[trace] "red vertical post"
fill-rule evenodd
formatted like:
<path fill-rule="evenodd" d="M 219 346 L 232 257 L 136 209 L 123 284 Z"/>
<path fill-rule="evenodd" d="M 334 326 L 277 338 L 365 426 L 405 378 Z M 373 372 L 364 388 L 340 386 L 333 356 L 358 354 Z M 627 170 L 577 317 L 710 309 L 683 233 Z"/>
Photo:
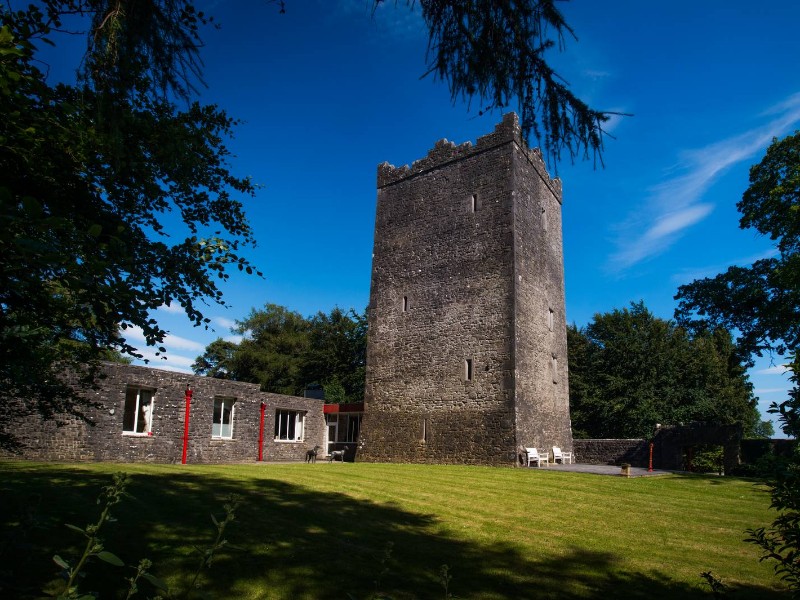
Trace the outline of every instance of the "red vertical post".
<path fill-rule="evenodd" d="M 182 464 L 186 464 L 187 460 L 187 454 L 189 434 L 190 406 L 193 392 L 187 383 L 185 394 L 185 421 L 183 441 Z"/>
<path fill-rule="evenodd" d="M 648 472 L 653 472 L 653 455 L 654 443 L 650 441 L 649 446 L 649 463 Z"/>
<path fill-rule="evenodd" d="M 263 461 L 263 439 L 264 433 L 265 413 L 266 405 L 263 401 L 260 406 L 260 424 L 258 446 L 258 460 L 259 462 Z"/>

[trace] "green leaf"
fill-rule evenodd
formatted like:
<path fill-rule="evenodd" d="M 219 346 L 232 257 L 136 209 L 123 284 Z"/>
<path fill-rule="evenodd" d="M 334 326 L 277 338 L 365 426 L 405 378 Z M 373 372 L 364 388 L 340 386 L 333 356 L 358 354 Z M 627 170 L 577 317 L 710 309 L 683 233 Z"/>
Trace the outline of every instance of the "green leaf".
<path fill-rule="evenodd" d="M 110 552 L 106 551 L 101 551 L 96 554 L 97 558 L 115 566 L 124 566 L 124 562 L 118 557 L 114 554 Z"/>
<path fill-rule="evenodd" d="M 166 592 L 169 592 L 169 588 L 163 581 L 156 577 L 148 573 L 143 573 L 141 576 L 155 587 Z"/>
<path fill-rule="evenodd" d="M 218 527 L 219 525 L 219 523 L 213 513 L 210 514 L 213 524 Z"/>
<path fill-rule="evenodd" d="M 69 570 L 70 569 L 70 565 L 63 559 L 58 555 L 54 555 L 53 557 L 53 561 L 59 566 L 67 570 Z"/>
<path fill-rule="evenodd" d="M 66 527 L 79 533 L 80 533 L 85 536 L 87 534 L 85 530 L 79 527 L 69 524 L 65 524 Z"/>
<path fill-rule="evenodd" d="M 42 209 L 41 205 L 38 200 L 33 197 L 29 196 L 24 196 L 22 199 L 23 210 L 31 216 L 34 217 L 38 217 L 42 214 Z"/>
<path fill-rule="evenodd" d="M 92 224 L 89 229 L 88 232 L 91 237 L 99 237 L 102 231 L 102 226 L 98 224 Z"/>

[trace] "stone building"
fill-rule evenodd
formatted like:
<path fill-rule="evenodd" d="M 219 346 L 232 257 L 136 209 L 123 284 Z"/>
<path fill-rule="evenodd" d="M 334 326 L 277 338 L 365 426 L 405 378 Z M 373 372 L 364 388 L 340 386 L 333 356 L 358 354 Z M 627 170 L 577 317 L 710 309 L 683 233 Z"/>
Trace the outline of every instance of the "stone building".
<path fill-rule="evenodd" d="M 516 115 L 507 114 L 493 133 L 459 146 L 442 139 L 423 159 L 398 169 L 385 162 L 378 167 L 376 219 L 371 288 L 365 408 L 358 460 L 446 463 L 516 464 L 521 446 L 572 448 L 568 393 L 560 180 L 549 177 L 539 151 L 528 149 L 522 137 Z"/>
<path fill-rule="evenodd" d="M 229 381 L 131 365 L 107 363 L 95 389 L 80 390 L 85 402 L 80 405 L 81 415 L 58 414 L 53 419 L 30 410 L 22 399 L 5 403 L 0 409 L 0 457 L 61 461 L 104 461 L 173 463 L 182 462 L 185 445 L 187 463 L 224 463 L 266 461 L 300 461 L 313 446 L 327 447 L 328 428 L 323 410 L 323 401 L 263 392 L 257 384 Z M 191 390 L 188 432 L 186 426 L 186 388 Z"/>

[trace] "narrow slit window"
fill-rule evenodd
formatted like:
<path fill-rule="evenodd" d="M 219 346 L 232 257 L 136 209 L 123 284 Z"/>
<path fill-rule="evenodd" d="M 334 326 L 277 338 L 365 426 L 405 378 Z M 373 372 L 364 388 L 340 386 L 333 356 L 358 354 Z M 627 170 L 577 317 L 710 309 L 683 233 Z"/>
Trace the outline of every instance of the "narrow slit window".
<path fill-rule="evenodd" d="M 479 206 L 478 199 L 478 195 L 479 194 L 475 193 L 471 195 L 470 202 L 470 211 L 474 213 L 478 211 Z"/>
<path fill-rule="evenodd" d="M 403 312 L 408 312 L 409 306 L 408 298 L 407 296 L 403 296 L 402 304 L 402 308 Z"/>
<path fill-rule="evenodd" d="M 422 438 L 421 438 L 423 442 L 427 442 L 428 440 L 428 421 L 427 419 L 423 419 L 422 424 Z"/>
<path fill-rule="evenodd" d="M 552 374 L 553 384 L 558 383 L 558 360 L 555 354 L 553 354 L 552 357 Z"/>
<path fill-rule="evenodd" d="M 554 312 L 552 308 L 548 308 L 547 320 L 548 330 L 553 332 L 554 326 Z"/>
<path fill-rule="evenodd" d="M 466 381 L 473 381 L 473 359 L 469 358 L 466 359 L 464 364 L 465 368 L 464 376 Z"/>
<path fill-rule="evenodd" d="M 548 216 L 545 207 L 541 206 L 541 221 L 542 229 L 545 231 L 549 230 L 548 229 Z"/>

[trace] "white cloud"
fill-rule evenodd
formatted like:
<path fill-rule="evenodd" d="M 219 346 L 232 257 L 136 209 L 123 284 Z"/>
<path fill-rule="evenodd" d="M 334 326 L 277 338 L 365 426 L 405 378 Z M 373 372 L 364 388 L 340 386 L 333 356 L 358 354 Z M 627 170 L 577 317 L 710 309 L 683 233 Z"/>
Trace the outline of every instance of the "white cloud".
<path fill-rule="evenodd" d="M 148 365 L 155 368 L 192 374 L 191 366 L 194 362 L 193 358 L 169 353 L 166 355 L 156 355 L 156 351 L 150 348 L 138 351 L 143 355 L 143 360 L 145 359 L 149 361 Z"/>
<path fill-rule="evenodd" d="M 165 337 L 163 345 L 169 350 L 176 349 L 204 352 L 205 348 L 205 344 L 193 340 L 168 333 Z M 133 341 L 146 342 L 143 332 L 140 327 L 130 327 L 120 333 L 129 341 Z M 140 352 L 144 352 L 142 349 Z"/>
<path fill-rule="evenodd" d="M 244 338 L 244 336 L 240 335 L 230 335 L 223 338 L 226 341 L 228 341 L 236 344 L 240 344 Z"/>
<path fill-rule="evenodd" d="M 610 114 L 608 120 L 602 124 L 603 130 L 607 133 L 611 133 L 627 118 L 625 110 L 621 109 L 613 109 L 609 112 L 613 112 L 617 114 Z"/>
<path fill-rule="evenodd" d="M 714 208 L 712 204 L 700 202 L 703 196 L 721 174 L 733 165 L 752 158 L 770 144 L 772 138 L 782 135 L 800 120 L 800 92 L 770 108 L 765 114 L 775 117 L 766 124 L 725 140 L 713 143 L 702 148 L 681 152 L 679 163 L 673 171 L 679 173 L 652 186 L 642 209 L 618 226 L 618 249 L 609 259 L 608 266 L 611 271 L 619 273 L 642 261 L 664 252 L 678 239 L 686 229 L 703 220 Z"/>
<path fill-rule="evenodd" d="M 778 251 L 775 249 L 771 249 L 763 253 L 733 260 L 732 261 L 720 264 L 681 270 L 671 276 L 671 280 L 674 284 L 679 285 L 701 279 L 712 277 L 724 272 L 730 267 L 735 265 L 748 266 L 759 260 L 770 258 L 777 255 Z"/>
<path fill-rule="evenodd" d="M 227 329 L 231 329 L 236 326 L 235 320 L 229 319 L 225 317 L 212 317 L 212 321 L 216 324 Z"/>
<path fill-rule="evenodd" d="M 757 370 L 755 373 L 765 375 L 783 375 L 789 371 L 788 365 L 776 365 L 763 369 Z"/>
<path fill-rule="evenodd" d="M 754 389 L 754 394 L 758 396 L 762 395 L 778 393 L 784 393 L 784 394 L 788 391 L 786 387 L 781 388 L 762 388 Z"/>
<path fill-rule="evenodd" d="M 185 313 L 184 307 L 177 303 L 173 303 L 169 305 L 163 304 L 158 307 L 158 310 L 173 314 L 181 314 Z"/>

